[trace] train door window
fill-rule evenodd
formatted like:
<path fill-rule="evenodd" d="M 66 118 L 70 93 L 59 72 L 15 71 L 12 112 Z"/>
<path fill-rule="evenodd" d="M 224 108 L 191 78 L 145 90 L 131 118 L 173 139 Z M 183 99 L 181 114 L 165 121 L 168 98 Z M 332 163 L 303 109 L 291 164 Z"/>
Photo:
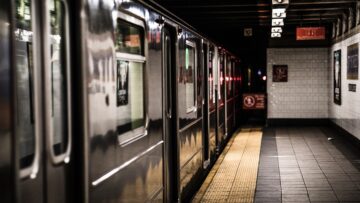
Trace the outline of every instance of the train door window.
<path fill-rule="evenodd" d="M 232 97 L 232 90 L 233 92 L 232 87 L 232 62 L 229 56 L 227 59 L 226 71 L 226 75 L 227 91 L 227 99 L 233 98 Z"/>
<path fill-rule="evenodd" d="M 119 144 L 124 146 L 142 137 L 147 135 L 148 120 L 146 115 L 145 90 L 145 68 L 144 45 L 144 24 L 142 21 L 119 14 L 120 16 L 117 21 L 117 26 L 115 31 L 116 53 L 116 70 L 117 74 L 116 85 L 117 127 L 118 139 Z"/>
<path fill-rule="evenodd" d="M 196 103 L 196 52 L 196 47 L 195 43 L 188 41 L 186 41 L 185 58 L 185 87 L 186 107 L 186 112 L 189 113 L 196 111 L 197 106 Z"/>
<path fill-rule="evenodd" d="M 35 132 L 34 97 L 34 87 L 33 72 L 34 68 L 33 51 L 33 33 L 32 24 L 33 22 L 31 8 L 31 0 L 17 0 L 16 3 L 15 34 L 15 46 L 16 68 L 15 72 L 16 82 L 16 133 L 19 138 L 19 145 L 20 169 L 28 168 L 34 161 L 35 155 Z"/>
<path fill-rule="evenodd" d="M 208 80 L 209 92 L 209 103 L 210 111 L 212 111 L 215 107 L 215 82 L 216 78 L 214 72 L 215 71 L 214 64 L 214 47 L 212 46 L 210 46 L 209 51 L 209 57 L 208 66 L 209 76 Z"/>
<path fill-rule="evenodd" d="M 225 81 L 224 67 L 225 63 L 224 54 L 220 53 L 219 59 L 220 57 L 219 68 L 219 74 L 220 72 L 219 79 L 219 83 L 220 83 L 219 85 L 220 91 L 218 91 L 219 93 L 219 104 L 220 106 L 224 105 L 224 95 L 225 97 L 224 90 L 224 86 L 225 82 L 224 79 Z"/>
<path fill-rule="evenodd" d="M 67 29 L 66 26 L 65 5 L 63 1 L 59 0 L 49 0 L 50 24 L 50 44 L 51 82 L 51 114 L 52 136 L 53 134 L 52 149 L 55 155 L 63 154 L 67 151 L 69 142 L 68 135 L 70 132 L 68 120 L 69 116 L 69 94 L 68 89 L 69 83 L 68 58 L 66 54 L 66 36 Z"/>

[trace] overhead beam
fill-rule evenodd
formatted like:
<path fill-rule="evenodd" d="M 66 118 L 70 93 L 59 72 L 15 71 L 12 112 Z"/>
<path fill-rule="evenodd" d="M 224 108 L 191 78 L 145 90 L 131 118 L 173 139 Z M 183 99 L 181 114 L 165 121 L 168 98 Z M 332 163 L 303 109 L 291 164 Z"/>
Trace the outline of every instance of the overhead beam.
<path fill-rule="evenodd" d="M 356 0 L 332 0 L 334 1 L 326 0 L 315 1 L 311 0 L 294 0 L 290 1 L 289 5 L 310 5 L 315 6 L 315 5 L 319 6 L 324 5 L 344 4 L 350 4 L 355 3 L 358 1 Z"/>

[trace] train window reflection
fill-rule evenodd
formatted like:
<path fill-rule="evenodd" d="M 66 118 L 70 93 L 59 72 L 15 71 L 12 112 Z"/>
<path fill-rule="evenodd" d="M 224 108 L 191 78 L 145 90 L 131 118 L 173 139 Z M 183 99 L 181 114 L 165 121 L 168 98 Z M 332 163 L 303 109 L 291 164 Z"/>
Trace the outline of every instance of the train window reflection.
<path fill-rule="evenodd" d="M 127 53 L 132 54 L 143 55 L 143 30 L 141 27 L 131 24 L 120 19 L 118 19 L 116 31 L 115 35 L 116 40 L 115 41 L 116 51 L 119 52 Z"/>
<path fill-rule="evenodd" d="M 231 80 L 233 80 L 232 75 L 232 59 L 231 61 L 230 57 L 227 57 L 226 73 L 226 77 L 225 81 L 226 79 L 227 95 L 227 99 L 228 99 L 232 98 L 233 92 L 232 85 L 233 81 Z"/>
<path fill-rule="evenodd" d="M 115 33 L 116 65 L 116 108 L 118 143 L 121 145 L 125 145 L 143 136 L 147 135 L 147 126 L 145 102 L 145 84 L 144 71 L 145 59 L 143 51 L 144 31 L 143 27 L 130 23 L 120 18 L 117 21 L 117 27 Z"/>
<path fill-rule="evenodd" d="M 19 138 L 19 147 L 20 167 L 23 168 L 30 166 L 34 159 L 35 141 L 35 127 L 33 95 L 33 67 L 34 69 L 32 45 L 33 38 L 31 12 L 31 0 L 16 0 L 16 17 L 15 21 L 16 25 L 15 32 L 15 45 L 16 67 L 16 131 Z"/>
<path fill-rule="evenodd" d="M 117 72 L 117 85 L 116 83 L 117 91 L 117 133 L 122 136 L 119 138 L 120 142 L 125 141 L 132 138 L 137 135 L 142 135 L 144 132 L 145 121 L 144 98 L 144 88 L 143 63 L 124 60 L 117 60 L 116 68 Z"/>
<path fill-rule="evenodd" d="M 225 78 L 224 70 L 225 62 L 224 55 L 222 54 L 221 53 L 219 57 L 220 59 L 219 65 L 220 73 L 220 77 L 219 79 L 220 83 L 219 100 L 219 104 L 220 106 L 224 105 L 224 99 L 225 95 L 224 91 L 225 85 L 224 87 L 225 83 L 225 80 L 224 82 Z"/>
<path fill-rule="evenodd" d="M 185 88 L 186 106 L 187 112 L 192 112 L 196 106 L 195 102 L 196 100 L 196 71 L 196 45 L 190 42 L 187 42 L 185 52 L 185 82 Z"/>
<path fill-rule="evenodd" d="M 212 46 L 210 46 L 209 57 L 208 65 L 209 75 L 208 81 L 209 91 L 209 103 L 210 111 L 214 110 L 215 106 L 215 100 L 216 98 L 215 93 L 215 89 L 216 79 L 215 72 L 216 68 L 214 66 L 214 47 Z"/>
<path fill-rule="evenodd" d="M 66 44 L 65 35 L 66 31 L 65 24 L 65 7 L 64 3 L 60 0 L 50 0 L 50 28 L 51 34 L 50 38 L 51 42 L 51 81 L 52 103 L 52 117 L 53 133 L 54 139 L 53 148 L 55 155 L 63 154 L 66 150 L 68 139 L 67 141 L 68 125 L 67 121 L 68 115 L 68 108 L 67 85 L 67 76 L 66 49 L 65 51 Z"/>

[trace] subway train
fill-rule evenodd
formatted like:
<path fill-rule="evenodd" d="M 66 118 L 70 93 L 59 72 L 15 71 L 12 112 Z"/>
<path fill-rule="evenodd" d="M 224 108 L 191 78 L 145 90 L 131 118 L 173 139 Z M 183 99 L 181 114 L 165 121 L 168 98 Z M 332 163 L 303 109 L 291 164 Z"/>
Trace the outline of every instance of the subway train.
<path fill-rule="evenodd" d="M 189 201 L 228 140 L 240 124 L 241 106 L 242 77 L 239 59 L 154 2 L 150 1 L 116 0 L 12 0 L 3 2 L 0 8 L 0 174 L 1 202 L 18 202 L 37 203 L 50 202 L 185 202 Z"/>

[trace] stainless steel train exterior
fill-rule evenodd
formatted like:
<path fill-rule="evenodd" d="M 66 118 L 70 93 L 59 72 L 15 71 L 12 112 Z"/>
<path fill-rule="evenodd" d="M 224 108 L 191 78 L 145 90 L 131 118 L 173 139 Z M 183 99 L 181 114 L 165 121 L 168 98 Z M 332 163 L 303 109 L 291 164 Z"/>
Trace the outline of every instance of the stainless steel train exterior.
<path fill-rule="evenodd" d="M 238 59 L 197 32 L 191 27 L 155 3 L 146 1 L 118 0 L 84 0 L 80 1 L 60 0 L 13 0 L 0 6 L 0 159 L 0 188 L 2 192 L 1 202 L 187 202 L 206 174 L 229 138 L 239 125 L 241 114 L 241 73 Z"/>

